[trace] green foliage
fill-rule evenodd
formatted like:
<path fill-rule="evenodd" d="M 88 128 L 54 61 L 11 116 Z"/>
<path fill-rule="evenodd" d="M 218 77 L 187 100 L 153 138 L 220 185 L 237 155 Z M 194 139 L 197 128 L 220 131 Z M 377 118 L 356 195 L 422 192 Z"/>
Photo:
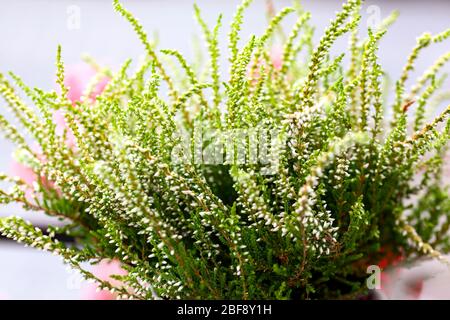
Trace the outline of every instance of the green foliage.
<path fill-rule="evenodd" d="M 313 29 L 309 24 L 310 14 L 298 7 L 285 9 L 273 15 L 266 30 L 240 46 L 239 34 L 249 2 L 245 0 L 234 15 L 229 36 L 229 74 L 226 80 L 221 74 L 218 36 L 222 20 L 220 15 L 212 31 L 205 23 L 197 6 L 194 11 L 206 41 L 209 61 L 206 65 L 188 62 L 179 51 L 169 49 L 158 51 L 148 38 L 138 20 L 116 0 L 113 7 L 130 22 L 144 45 L 148 58 L 130 75 L 131 60 L 126 61 L 117 73 L 93 65 L 99 71 L 80 102 L 68 101 L 60 46 L 57 53 L 57 81 L 59 93 L 29 88 L 14 74 L 9 75 L 13 82 L 38 108 L 29 108 L 4 75 L 0 75 L 0 94 L 23 128 L 18 129 L 0 115 L 0 127 L 5 137 L 17 145 L 16 159 L 36 172 L 36 183 L 30 186 L 20 179 L 2 174 L 0 179 L 12 189 L 0 191 L 1 203 L 19 202 L 28 210 L 41 211 L 65 221 L 64 227 L 50 226 L 45 233 L 18 217 L 0 218 L 0 230 L 3 235 L 36 248 L 53 252 L 105 289 L 118 293 L 120 298 L 150 299 L 155 297 L 197 299 L 313 299 L 354 297 L 365 292 L 366 267 L 380 261 L 386 251 L 409 258 L 427 255 L 445 262 L 442 254 L 450 251 L 450 194 L 442 172 L 450 131 L 450 106 L 431 121 L 425 116 L 431 97 L 438 92 L 444 78 L 438 74 L 450 57 L 448 53 L 442 56 L 421 76 L 406 95 L 405 85 L 420 51 L 433 43 L 443 41 L 450 36 L 450 31 L 420 37 L 396 85 L 393 119 L 384 119 L 389 107 L 384 100 L 384 74 L 377 57 L 379 41 L 396 17 L 396 12 L 361 40 L 358 34 L 361 0 L 349 0 L 333 20 L 316 46 L 312 42 Z M 82 262 L 95 263 L 103 259 L 116 259 L 128 273 L 120 278 L 122 286 L 101 280 L 82 268 Z M 294 13 L 299 15 L 291 32 L 282 38 L 281 66 L 277 66 L 271 54 L 271 43 L 278 36 L 283 18 Z M 348 34 L 350 38 L 350 55 L 331 56 L 330 50 L 336 39 Z M 57 109 L 63 113 L 68 127 L 63 134 L 58 133 L 51 117 Z M 94 99 L 89 98 L 103 75 L 112 76 L 105 90 Z M 161 54 L 176 60 L 178 77 L 171 76 Z M 71 235 L 78 242 L 72 248 L 54 238 L 59 234 Z M 25 134 L 31 136 L 40 146 L 39 152 L 29 147 Z M 410 120 L 409 108 L 417 100 L 415 116 Z M 68 134 L 75 136 L 75 147 L 67 143 Z"/>

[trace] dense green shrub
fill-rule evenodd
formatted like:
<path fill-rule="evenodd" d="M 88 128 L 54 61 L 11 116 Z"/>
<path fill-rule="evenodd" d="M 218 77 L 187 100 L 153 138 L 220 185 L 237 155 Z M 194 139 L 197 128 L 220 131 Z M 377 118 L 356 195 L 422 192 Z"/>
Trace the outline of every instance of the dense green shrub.
<path fill-rule="evenodd" d="M 115 291 L 123 298 L 149 299 L 153 297 L 221 299 L 350 298 L 366 292 L 367 267 L 380 261 L 387 252 L 407 258 L 428 255 L 444 261 L 441 252 L 449 252 L 450 198 L 442 173 L 443 159 L 448 146 L 450 106 L 428 123 L 425 116 L 431 97 L 444 81 L 438 72 L 450 58 L 448 53 L 430 67 L 409 91 L 405 86 L 421 49 L 450 37 L 450 29 L 437 35 L 425 34 L 419 38 L 395 87 L 395 102 L 391 107 L 384 98 L 385 77 L 377 57 L 378 43 L 395 18 L 395 14 L 360 39 L 359 30 L 361 0 L 350 0 L 345 3 L 317 44 L 313 44 L 310 14 L 297 5 L 273 15 L 267 30 L 242 44 L 239 35 L 245 10 L 251 2 L 246 0 L 237 9 L 229 33 L 229 71 L 223 77 L 218 41 L 222 17 L 209 29 L 197 7 L 195 11 L 207 43 L 209 62 L 205 69 L 189 62 L 176 50 L 157 50 L 147 37 L 140 23 L 116 0 L 113 7 L 131 23 L 147 51 L 147 58 L 135 73 L 129 73 L 130 60 L 116 73 L 100 68 L 98 76 L 113 75 L 107 87 L 95 100 L 88 98 L 74 104 L 68 98 L 60 47 L 57 56 L 58 93 L 29 88 L 14 73 L 9 76 L 36 106 L 29 108 L 5 75 L 0 77 L 0 93 L 25 130 L 18 130 L 2 116 L 0 122 L 3 133 L 18 146 L 17 157 L 40 177 L 32 187 L 15 177 L 1 176 L 12 188 L 1 192 L 2 203 L 20 202 L 28 210 L 41 211 L 69 222 L 63 227 L 52 226 L 44 232 L 18 217 L 0 218 L 0 229 L 3 235 L 34 247 L 56 253 L 87 278 L 97 280 L 102 288 Z M 118 277 L 124 285 L 119 287 L 97 278 L 82 267 L 83 262 L 95 263 L 103 259 L 117 259 L 129 273 Z M 283 17 L 297 13 L 297 22 L 284 38 L 281 65 L 276 66 L 271 55 L 272 41 L 278 35 Z M 351 36 L 348 55 L 331 56 L 330 49 L 337 38 L 347 35 Z M 63 135 L 57 134 L 52 115 L 56 110 L 63 111 L 68 127 Z M 54 238 L 59 234 L 67 234 L 78 240 L 73 247 Z M 40 153 L 30 147 L 22 131 L 31 135 L 41 148 Z M 76 147 L 66 145 L 67 134 L 74 134 Z M 89 98 L 95 82 L 84 95 Z"/>

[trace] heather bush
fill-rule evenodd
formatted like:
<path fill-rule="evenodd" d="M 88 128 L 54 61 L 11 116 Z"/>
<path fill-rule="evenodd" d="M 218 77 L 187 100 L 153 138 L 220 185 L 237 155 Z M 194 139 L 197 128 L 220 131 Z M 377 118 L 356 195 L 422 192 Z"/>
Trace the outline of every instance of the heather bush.
<path fill-rule="evenodd" d="M 97 282 L 100 288 L 114 292 L 121 298 L 142 299 L 162 298 L 215 299 L 304 299 L 353 298 L 366 293 L 367 266 L 375 265 L 389 254 L 406 260 L 427 256 L 446 262 L 442 254 L 449 252 L 450 201 L 449 190 L 442 172 L 449 139 L 449 106 L 431 120 L 427 116 L 433 96 L 438 93 L 444 78 L 440 73 L 450 54 L 444 54 L 408 89 L 409 77 L 422 49 L 450 38 L 450 29 L 435 35 L 424 33 L 419 39 L 392 91 L 377 57 L 380 40 L 396 17 L 395 13 L 366 34 L 359 29 L 361 0 L 349 0 L 344 4 L 318 42 L 314 43 L 310 15 L 297 4 L 272 15 L 267 29 L 244 42 L 239 36 L 246 9 L 252 1 L 244 0 L 235 13 L 228 37 L 228 70 L 220 65 L 219 35 L 223 19 L 219 16 L 214 26 L 207 26 L 198 7 L 194 10 L 206 43 L 207 64 L 192 63 L 176 50 L 159 50 L 148 37 L 139 21 L 116 0 L 113 6 L 134 28 L 146 51 L 146 60 L 133 72 L 130 59 L 117 72 L 95 65 L 98 73 L 78 103 L 69 100 L 60 46 L 57 52 L 57 83 L 60 90 L 48 92 L 28 87 L 16 74 L 0 75 L 0 92 L 10 110 L 21 124 L 18 129 L 1 115 L 0 127 L 4 135 L 17 145 L 16 158 L 38 177 L 31 185 L 19 178 L 2 174 L 1 179 L 12 187 L 0 192 L 1 203 L 21 203 L 26 210 L 40 211 L 63 220 L 65 224 L 42 230 L 16 216 L 0 219 L 0 230 L 3 235 L 30 246 L 55 253 L 86 278 Z M 106 259 L 119 261 L 126 272 L 116 276 L 113 283 L 98 278 L 84 267 L 86 262 L 95 264 Z M 272 42 L 279 36 L 281 22 L 288 14 L 298 17 L 290 32 L 281 38 L 282 48 L 275 62 Z M 329 50 L 340 37 L 349 37 L 349 51 L 334 57 Z M 55 111 L 63 115 L 66 126 L 61 133 L 52 119 Z M 77 241 L 73 245 L 58 241 L 58 235 L 69 235 Z M 104 90 L 93 95 L 96 87 L 107 76 L 109 80 Z M 384 98 L 389 90 L 395 94 L 393 105 Z M 34 105 L 29 107 L 22 98 L 24 93 Z M 30 137 L 40 148 L 31 148 Z"/>

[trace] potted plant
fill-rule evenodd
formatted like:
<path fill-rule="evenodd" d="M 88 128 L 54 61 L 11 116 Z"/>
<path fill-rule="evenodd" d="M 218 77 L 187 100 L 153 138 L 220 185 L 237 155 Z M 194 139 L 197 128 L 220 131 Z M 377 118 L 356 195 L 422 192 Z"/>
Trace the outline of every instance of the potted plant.
<path fill-rule="evenodd" d="M 442 254 L 449 251 L 449 192 L 442 175 L 443 159 L 448 147 L 450 106 L 430 121 L 425 116 L 430 97 L 443 85 L 439 70 L 450 58 L 450 54 L 442 55 L 409 90 L 405 85 L 422 49 L 450 38 L 450 29 L 435 35 L 427 33 L 420 37 L 395 85 L 395 100 L 392 106 L 384 100 L 385 75 L 377 56 L 379 42 L 397 15 L 392 16 L 360 38 L 359 31 L 361 0 L 348 0 L 336 15 L 317 44 L 313 44 L 310 14 L 298 6 L 284 9 L 273 15 L 266 30 L 244 42 L 238 35 L 250 0 L 244 0 L 235 13 L 228 38 L 229 73 L 219 66 L 220 56 L 218 41 L 222 20 L 220 15 L 215 26 L 208 27 L 196 6 L 195 13 L 206 40 L 209 59 L 207 70 L 198 70 L 176 50 L 159 50 L 151 43 L 138 20 L 118 2 L 114 0 L 114 9 L 130 22 L 145 48 L 148 57 L 136 71 L 131 72 L 128 60 L 117 73 L 93 64 L 97 73 L 80 99 L 71 99 L 60 47 L 57 53 L 57 81 L 59 92 L 28 88 L 15 74 L 0 77 L 0 92 L 10 109 L 40 148 L 30 147 L 22 132 L 1 116 L 0 131 L 17 145 L 16 159 L 36 176 L 31 184 L 18 177 L 1 175 L 2 180 L 11 184 L 11 189 L 1 191 L 2 203 L 19 202 L 28 210 L 40 211 L 63 220 L 66 224 L 42 230 L 18 217 L 0 218 L 0 230 L 3 235 L 30 246 L 55 253 L 101 288 L 115 293 L 119 298 L 150 299 L 157 297 L 169 299 L 335 299 L 354 298 L 367 293 L 367 268 L 386 259 L 393 260 L 429 256 L 447 263 Z M 85 261 L 95 264 L 110 259 L 124 269 L 108 281 L 83 268 Z M 278 55 L 274 58 L 272 42 L 283 19 L 289 15 L 299 16 Z M 350 36 L 350 49 L 345 55 L 331 56 L 330 49 L 337 38 Z M 29 97 L 38 111 L 28 107 L 17 91 L 16 86 Z M 69 245 L 56 239 L 61 234 L 73 237 L 77 244 Z M 170 58 L 177 64 L 178 77 L 174 77 L 166 62 Z M 56 113 L 61 121 L 53 120 Z"/>

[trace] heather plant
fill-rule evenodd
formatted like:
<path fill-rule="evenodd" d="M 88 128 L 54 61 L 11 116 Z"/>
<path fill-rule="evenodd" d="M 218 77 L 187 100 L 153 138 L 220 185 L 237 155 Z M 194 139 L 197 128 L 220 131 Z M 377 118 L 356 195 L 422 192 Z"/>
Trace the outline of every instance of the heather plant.
<path fill-rule="evenodd" d="M 377 56 L 380 40 L 396 17 L 395 13 L 365 35 L 360 30 L 361 0 L 348 0 L 315 45 L 309 14 L 298 5 L 272 14 L 267 29 L 243 42 L 239 35 L 250 0 L 244 0 L 235 13 L 228 37 L 228 72 L 220 64 L 219 35 L 223 18 L 219 16 L 214 26 L 208 26 L 197 6 L 194 10 L 206 42 L 207 64 L 191 63 L 175 49 L 159 50 L 148 37 L 139 21 L 118 2 L 114 0 L 114 9 L 129 21 L 145 48 L 146 60 L 131 73 L 131 60 L 125 62 L 117 73 L 96 65 L 98 73 L 79 102 L 69 100 L 60 46 L 57 52 L 57 83 L 60 90 L 47 92 L 26 86 L 18 75 L 0 76 L 0 94 L 21 125 L 20 131 L 2 116 L 0 126 L 5 136 L 17 145 L 16 158 L 38 176 L 32 186 L 19 178 L 2 174 L 1 179 L 11 187 L 0 192 L 1 203 L 21 203 L 26 210 L 41 211 L 65 222 L 42 230 L 16 216 L 0 218 L 0 230 L 3 235 L 30 246 L 56 254 L 85 277 L 122 298 L 139 299 L 165 298 L 214 299 L 302 299 L 353 298 L 366 293 L 367 268 L 385 258 L 387 253 L 406 260 L 428 256 L 447 263 L 442 254 L 449 252 L 450 201 L 449 190 L 442 172 L 450 131 L 450 106 L 430 120 L 427 116 L 434 96 L 444 99 L 449 95 L 438 91 L 445 81 L 441 70 L 450 57 L 449 52 L 442 56 L 408 89 L 410 75 L 421 50 L 450 37 L 450 29 L 435 35 L 426 33 L 419 38 L 394 89 L 395 98 L 392 105 L 385 98 L 389 86 Z M 86 268 L 86 263 L 96 264 L 106 259 L 118 261 L 126 272 L 115 276 L 114 283 L 99 279 Z M 330 51 L 336 39 L 347 36 L 351 39 L 348 53 L 335 56 Z M 291 31 L 280 38 L 282 21 L 289 15 L 298 15 Z M 274 63 L 271 51 L 275 39 L 282 44 L 281 63 Z M 55 112 L 63 113 L 66 125 L 62 133 L 57 131 L 52 116 Z M 110 78 L 104 91 L 93 97 L 93 90 L 104 77 Z M 72 236 L 76 244 L 68 244 L 58 240 L 58 235 Z M 29 107 L 16 90 L 26 95 L 34 107 Z M 31 139 L 38 144 L 39 150 L 30 146 Z M 66 143 L 69 135 L 73 137 L 74 144 Z"/>

